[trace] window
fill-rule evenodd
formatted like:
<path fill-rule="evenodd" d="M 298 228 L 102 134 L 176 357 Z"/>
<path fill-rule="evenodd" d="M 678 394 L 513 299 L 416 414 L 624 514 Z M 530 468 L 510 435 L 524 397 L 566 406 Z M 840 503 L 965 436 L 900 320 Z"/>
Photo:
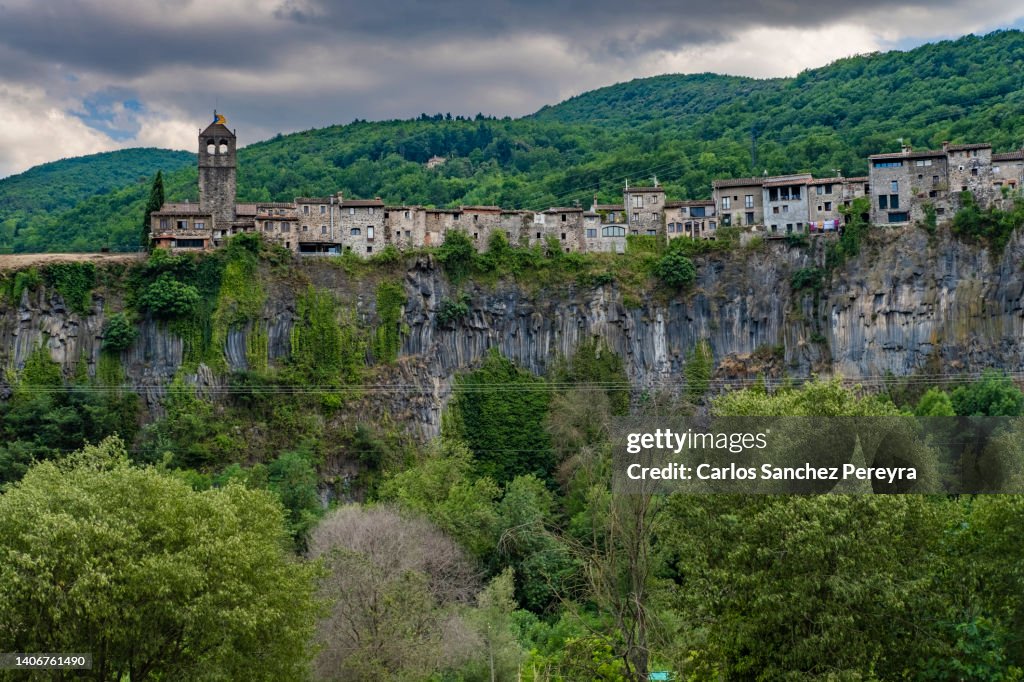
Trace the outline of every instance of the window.
<path fill-rule="evenodd" d="M 633 195 L 633 208 L 643 208 L 643 195 Z"/>
<path fill-rule="evenodd" d="M 831 211 L 832 209 L 832 202 L 824 202 L 824 210 L 827 211 Z"/>
<path fill-rule="evenodd" d="M 383 216 L 385 220 L 389 219 L 389 212 L 385 211 Z"/>
<path fill-rule="evenodd" d="M 789 206 L 784 204 L 782 207 L 782 211 L 784 212 L 788 212 L 789 210 Z"/>
<path fill-rule="evenodd" d="M 597 229 L 595 228 L 590 228 L 586 229 L 586 237 L 589 238 L 596 238 L 597 236 Z"/>
<path fill-rule="evenodd" d="M 371 206 L 368 210 L 369 214 L 372 215 L 375 213 L 375 208 Z"/>
<path fill-rule="evenodd" d="M 203 239 L 177 239 L 175 242 L 175 246 L 179 248 L 203 248 L 205 244 Z"/>
<path fill-rule="evenodd" d="M 185 220 L 180 219 L 176 221 L 176 227 L 180 230 L 184 230 L 188 229 L 188 223 L 187 219 Z"/>
<path fill-rule="evenodd" d="M 753 195 L 745 195 L 745 208 L 754 208 L 754 199 Z"/>
<path fill-rule="evenodd" d="M 281 232 L 287 233 L 290 232 L 290 224 L 286 222 L 282 221 L 281 220 L 280 225 Z"/>
<path fill-rule="evenodd" d="M 922 159 L 915 162 L 915 166 L 920 167 L 932 166 L 932 159 Z"/>
<path fill-rule="evenodd" d="M 889 208 L 895 209 L 899 207 L 899 194 L 893 194 L 889 196 Z"/>
<path fill-rule="evenodd" d="M 321 205 L 320 204 L 319 209 L 321 215 L 325 215 L 326 213 L 326 207 L 325 205 Z"/>
<path fill-rule="evenodd" d="M 723 197 L 722 200 L 722 209 L 730 209 L 731 207 L 731 202 L 730 197 Z"/>
<path fill-rule="evenodd" d="M 373 240 L 374 238 L 374 228 L 371 224 L 371 226 L 367 226 L 366 231 L 366 236 L 367 240 Z"/>
<path fill-rule="evenodd" d="M 607 226 L 602 228 L 602 237 L 624 237 L 626 233 L 625 227 L 612 225 L 613 226 Z"/>
<path fill-rule="evenodd" d="M 409 219 L 410 217 L 410 211 L 405 211 L 404 214 L 404 218 Z"/>
<path fill-rule="evenodd" d="M 769 201 L 777 201 L 779 198 L 779 193 L 778 188 L 773 187 L 768 189 L 769 195 Z"/>
<path fill-rule="evenodd" d="M 645 233 L 649 236 L 656 236 L 657 234 L 657 230 L 653 229 L 648 229 Z"/>
<path fill-rule="evenodd" d="M 304 205 L 303 208 L 303 214 L 308 216 L 310 213 L 310 209 L 309 205 Z"/>
<path fill-rule="evenodd" d="M 779 214 L 780 212 L 780 210 L 778 206 L 773 206 L 772 209 L 772 213 L 775 214 Z"/>
<path fill-rule="evenodd" d="M 748 212 L 745 214 L 745 218 L 748 225 L 750 225 L 754 224 L 754 213 L 752 212 Z"/>
<path fill-rule="evenodd" d="M 930 190 L 928 194 L 929 198 L 936 198 L 937 196 L 937 191 L 935 190 Z"/>
<path fill-rule="evenodd" d="M 453 216 L 453 220 L 455 221 L 459 221 L 460 219 L 460 215 L 459 213 L 455 213 Z"/>
<path fill-rule="evenodd" d="M 973 176 L 977 176 L 978 174 L 978 169 L 977 167 L 973 167 L 971 170 L 972 177 Z"/>
<path fill-rule="evenodd" d="M 888 221 L 891 223 L 900 223 L 909 221 L 909 214 L 906 212 L 889 212 L 888 215 Z"/>
<path fill-rule="evenodd" d="M 205 223 L 203 222 L 198 222 L 194 223 L 194 229 L 199 230 L 201 230 L 205 229 Z"/>
<path fill-rule="evenodd" d="M 878 205 L 879 209 L 888 209 L 888 197 L 885 195 L 879 195 L 878 200 Z"/>
<path fill-rule="evenodd" d="M 264 224 L 264 230 L 270 232 L 273 228 L 273 222 L 271 221 L 266 221 Z"/>
<path fill-rule="evenodd" d="M 705 211 L 706 211 L 705 207 L 701 206 L 702 207 L 691 207 L 689 212 L 692 217 L 705 217 Z"/>
<path fill-rule="evenodd" d="M 473 238 L 474 240 L 478 240 L 478 233 L 476 232 L 473 233 Z"/>
<path fill-rule="evenodd" d="M 804 228 L 804 224 L 802 222 L 798 222 L 797 225 L 797 230 L 802 232 Z"/>
<path fill-rule="evenodd" d="M 328 229 L 327 225 L 321 225 L 321 234 L 326 234 L 328 233 Z"/>
<path fill-rule="evenodd" d="M 367 246 L 366 249 L 367 253 L 372 253 L 373 249 L 373 247 L 371 246 Z"/>
<path fill-rule="evenodd" d="M 938 184 L 940 179 L 938 175 L 933 175 L 932 180 L 933 184 Z"/>
<path fill-rule="evenodd" d="M 302 231 L 304 232 L 308 232 L 309 228 L 309 226 L 304 224 L 302 227 Z"/>
<path fill-rule="evenodd" d="M 824 193 L 824 186 L 820 185 L 818 185 L 816 191 L 817 195 L 823 195 Z"/>
<path fill-rule="evenodd" d="M 353 236 L 357 236 L 361 235 L 361 229 L 357 227 L 354 227 L 350 229 L 350 235 Z"/>
<path fill-rule="evenodd" d="M 872 163 L 875 168 L 891 168 L 902 167 L 902 161 L 876 161 Z"/>
<path fill-rule="evenodd" d="M 161 218 L 160 221 L 160 227 L 163 229 L 168 229 L 169 227 L 169 219 L 167 218 Z"/>
<path fill-rule="evenodd" d="M 411 238 L 411 231 L 407 230 L 405 232 L 405 237 L 407 238 Z"/>
<path fill-rule="evenodd" d="M 539 239 L 541 238 L 541 232 L 537 232 L 536 234 L 536 238 Z"/>
<path fill-rule="evenodd" d="M 355 213 L 355 209 L 354 207 L 350 207 L 349 210 L 349 215 L 354 215 Z"/>
<path fill-rule="evenodd" d="M 561 216 L 561 220 L 562 222 L 566 222 L 567 220 L 567 216 L 566 214 L 562 214 Z"/>
<path fill-rule="evenodd" d="M 561 240 L 566 240 L 566 234 L 567 233 L 563 232 L 561 234 Z"/>
<path fill-rule="evenodd" d="M 634 212 L 632 216 L 632 222 L 639 222 L 639 215 L 641 215 L 637 212 Z"/>
<path fill-rule="evenodd" d="M 787 234 L 792 233 L 793 229 L 793 223 L 792 225 L 791 223 L 786 225 L 786 230 Z"/>

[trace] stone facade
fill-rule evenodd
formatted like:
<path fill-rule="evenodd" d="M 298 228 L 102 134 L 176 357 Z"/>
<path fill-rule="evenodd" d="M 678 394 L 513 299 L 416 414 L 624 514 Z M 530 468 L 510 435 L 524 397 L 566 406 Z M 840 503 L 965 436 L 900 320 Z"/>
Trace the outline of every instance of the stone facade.
<path fill-rule="evenodd" d="M 809 174 L 714 180 L 711 199 L 670 202 L 655 178 L 653 186 L 623 188 L 623 204 L 593 204 L 588 211 L 577 207 L 555 207 L 540 211 L 510 210 L 495 206 L 462 206 L 457 209 L 385 204 L 381 199 L 353 199 L 339 194 L 323 197 L 299 197 L 290 202 L 236 203 L 236 136 L 215 113 L 215 121 L 199 133 L 199 204 L 167 203 L 151 217 L 151 236 L 155 246 L 181 250 L 217 248 L 232 235 L 254 231 L 298 254 L 336 254 L 350 252 L 367 258 L 390 246 L 401 249 L 441 245 L 452 230 L 463 231 L 482 252 L 495 234 L 502 233 L 511 246 L 557 248 L 565 252 L 625 252 L 628 235 L 655 236 L 668 240 L 677 238 L 714 239 L 720 227 L 735 226 L 773 236 L 838 230 L 845 219 L 841 209 L 863 195 L 871 199 L 870 222 L 883 226 L 924 221 L 932 207 L 938 220 L 948 219 L 961 205 L 961 192 L 970 191 L 981 207 L 1002 206 L 1024 186 L 1024 150 L 993 154 L 991 144 L 944 144 L 941 150 L 915 151 L 905 145 L 900 152 L 869 156 L 869 177 L 815 179 Z"/>
<path fill-rule="evenodd" d="M 670 240 L 681 237 L 700 239 L 714 239 L 717 228 L 715 205 L 713 200 L 697 200 L 693 201 L 670 201 L 665 203 L 665 215 L 667 238 Z"/>
<path fill-rule="evenodd" d="M 764 224 L 764 204 L 763 185 L 766 178 L 751 177 L 736 179 L 716 180 L 713 184 L 713 199 L 719 219 L 719 226 L 751 227 Z"/>

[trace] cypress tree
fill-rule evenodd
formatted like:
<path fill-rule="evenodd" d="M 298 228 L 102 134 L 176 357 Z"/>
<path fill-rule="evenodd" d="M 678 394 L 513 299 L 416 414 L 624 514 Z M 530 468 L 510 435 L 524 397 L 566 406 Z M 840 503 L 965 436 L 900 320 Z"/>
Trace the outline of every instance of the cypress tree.
<path fill-rule="evenodd" d="M 150 231 L 150 220 L 152 212 L 159 211 L 164 202 L 164 185 L 161 171 L 158 171 L 154 179 L 146 206 L 140 239 L 140 243 L 143 248 L 148 251 L 151 249 Z"/>

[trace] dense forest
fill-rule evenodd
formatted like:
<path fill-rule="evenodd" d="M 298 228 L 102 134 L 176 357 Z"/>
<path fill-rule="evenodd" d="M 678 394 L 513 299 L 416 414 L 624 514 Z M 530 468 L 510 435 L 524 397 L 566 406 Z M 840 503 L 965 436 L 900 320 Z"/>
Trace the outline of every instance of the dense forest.
<path fill-rule="evenodd" d="M 215 254 L 173 256 L 160 251 L 133 265 L 98 268 L 90 263 L 57 263 L 9 274 L 0 283 L 7 305 L 46 290 L 79 312 L 88 310 L 93 293 L 124 304 L 106 318 L 98 365 L 64 372 L 42 344 L 21 368 L 9 373 L 0 411 L 0 640 L 13 651 L 91 651 L 94 679 L 419 680 L 462 682 L 494 680 L 642 682 L 650 671 L 671 671 L 677 680 L 1018 680 L 1024 675 L 1022 550 L 1015 531 L 1024 521 L 1024 505 L 1016 495 L 665 495 L 612 493 L 612 422 L 618 416 L 984 416 L 1009 417 L 992 436 L 1006 452 L 997 492 L 1024 486 L 1024 393 L 1001 371 L 961 378 L 930 367 L 871 392 L 837 379 L 734 386 L 716 380 L 711 348 L 700 342 L 688 353 L 682 389 L 638 393 L 629 384 L 623 359 L 598 340 L 583 341 L 538 377 L 492 349 L 479 364 L 456 374 L 438 438 L 423 442 L 387 413 L 352 422 L 364 394 L 382 389 L 382 371 L 398 367 L 406 263 L 393 252 L 368 261 L 341 256 L 322 265 L 375 283 L 376 321 L 368 324 L 332 290 L 313 286 L 291 255 L 246 233 Z M 623 256 L 510 248 L 498 236 L 484 254 L 457 236 L 432 252 L 449 280 L 466 288 L 507 279 L 593 286 L 622 276 L 654 296 L 687 296 L 702 252 L 743 255 L 740 244 L 688 242 L 657 248 L 640 237 Z M 156 320 L 184 343 L 183 366 L 152 415 L 126 380 L 122 360 L 137 342 L 141 319 Z M 259 319 L 268 294 L 287 285 L 298 291 L 288 356 L 270 360 Z M 257 324 L 246 349 L 247 371 L 229 371 L 224 346 L 230 328 Z M 938 472 L 944 443 L 921 439 L 914 446 L 919 468 Z M 470 311 L 459 297 L 441 302 L 438 325 L 458 324 Z M 210 394 L 187 380 L 201 365 L 227 389 Z M 356 477 L 337 476 L 339 459 L 358 464 Z M 793 289 L 821 286 L 800 270 Z"/>
<path fill-rule="evenodd" d="M 944 142 L 990 141 L 997 150 L 1017 149 L 1024 143 L 1024 35 L 1016 30 L 926 45 L 909 51 L 855 56 L 788 78 L 762 80 L 706 74 L 650 77 L 592 91 L 520 119 L 423 114 L 416 120 L 353 123 L 275 137 L 239 151 L 239 200 L 290 200 L 297 196 L 317 196 L 340 191 L 351 197 L 383 197 L 387 202 L 430 205 L 491 204 L 529 209 L 620 197 L 624 180 L 647 182 L 655 174 L 674 198 L 705 198 L 713 178 L 768 173 L 865 174 L 867 154 L 898 150 L 900 138 L 918 147 L 935 147 Z M 130 184 L 136 173 L 92 197 L 81 191 L 74 206 L 40 204 L 46 211 L 14 215 L 11 196 L 67 196 L 35 170 L 0 182 L 0 248 L 9 251 L 94 250 L 102 245 L 118 250 L 135 250 L 147 189 L 145 183 Z M 171 163 L 149 163 L 145 172 L 166 171 L 169 200 L 196 199 L 196 175 L 180 155 Z M 430 170 L 423 163 L 436 154 L 449 160 Z M 110 166 L 109 158 L 100 154 L 89 162 Z"/>

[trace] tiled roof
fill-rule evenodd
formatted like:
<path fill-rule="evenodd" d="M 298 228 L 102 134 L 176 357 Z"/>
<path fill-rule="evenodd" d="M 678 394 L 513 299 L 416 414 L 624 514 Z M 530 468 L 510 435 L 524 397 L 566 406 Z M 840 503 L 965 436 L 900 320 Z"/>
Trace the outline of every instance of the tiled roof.
<path fill-rule="evenodd" d="M 257 210 L 257 204 L 253 203 L 242 203 L 240 204 L 236 204 L 235 210 L 236 216 L 252 216 L 256 214 Z"/>
<path fill-rule="evenodd" d="M 202 211 L 199 204 L 193 203 L 165 203 L 157 213 L 161 215 L 210 215 L 210 213 Z"/>
<path fill-rule="evenodd" d="M 465 205 L 460 207 L 461 211 L 474 212 L 499 212 L 502 210 L 499 206 L 493 205 Z"/>
<path fill-rule="evenodd" d="M 583 212 L 583 209 L 579 207 L 552 207 L 547 209 L 542 213 L 568 213 Z"/>
<path fill-rule="evenodd" d="M 656 193 L 654 192 L 663 193 L 665 191 L 663 187 L 630 187 L 625 189 L 624 188 L 624 192 L 633 193 L 633 192 L 644 193 Z"/>
<path fill-rule="evenodd" d="M 991 156 L 993 161 L 1001 161 L 1024 160 L 1024 150 L 1018 150 L 1014 151 L 1001 153 L 995 153 Z"/>
<path fill-rule="evenodd" d="M 624 205 L 620 204 L 596 204 L 595 207 L 598 211 L 604 210 L 607 211 L 621 211 L 625 210 Z"/>
<path fill-rule="evenodd" d="M 664 206 L 667 208 L 676 208 L 696 206 L 696 207 L 703 206 L 714 206 L 714 201 L 711 199 L 702 199 L 700 200 L 667 201 Z"/>
<path fill-rule="evenodd" d="M 987 148 L 991 148 L 992 145 L 988 143 L 974 143 L 972 144 L 952 144 L 948 146 L 948 150 L 953 151 L 960 151 L 982 149 Z"/>
<path fill-rule="evenodd" d="M 365 200 L 343 199 L 341 205 L 343 208 L 352 207 L 384 207 L 384 202 L 379 199 Z"/>
<path fill-rule="evenodd" d="M 869 160 L 897 160 L 907 158 L 929 158 L 944 157 L 947 153 L 942 150 L 926 150 L 922 151 L 898 152 L 879 154 L 869 156 Z"/>
<path fill-rule="evenodd" d="M 712 185 L 716 188 L 720 188 L 746 186 L 762 186 L 765 179 L 762 177 L 750 177 L 746 178 L 739 178 L 715 180 Z"/>
<path fill-rule="evenodd" d="M 334 197 L 298 197 L 294 200 L 296 204 L 329 204 Z"/>

